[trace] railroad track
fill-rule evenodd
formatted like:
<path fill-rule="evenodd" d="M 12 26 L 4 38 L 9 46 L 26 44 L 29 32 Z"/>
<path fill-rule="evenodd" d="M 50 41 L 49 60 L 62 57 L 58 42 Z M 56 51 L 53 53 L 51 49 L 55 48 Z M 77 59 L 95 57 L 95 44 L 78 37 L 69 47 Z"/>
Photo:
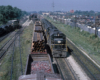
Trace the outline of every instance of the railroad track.
<path fill-rule="evenodd" d="M 19 38 L 18 40 L 19 44 L 19 48 L 20 58 L 21 72 L 22 76 L 23 74 L 23 70 L 22 61 L 22 57 L 21 53 L 22 53 L 20 40 L 20 36 L 23 31 L 24 30 L 20 30 L 18 33 L 17 35 L 16 33 L 16 35 L 13 42 L 13 51 L 11 59 L 11 65 L 10 76 L 10 80 L 13 80 L 13 76 L 14 68 L 14 56 L 16 47 L 16 43 L 15 45 L 16 42 L 16 39 Z"/>
<path fill-rule="evenodd" d="M 0 43 L 2 41 L 10 35 L 12 33 L 8 33 L 8 34 L 0 38 Z"/>
<path fill-rule="evenodd" d="M 22 57 L 21 52 L 22 54 L 22 50 L 21 47 L 22 49 L 21 44 L 20 36 L 22 32 L 20 32 L 19 35 L 19 46 L 20 58 L 21 70 L 22 76 L 23 74 L 23 70 L 22 61 Z"/>
<path fill-rule="evenodd" d="M 72 54 L 72 55 L 80 65 L 86 73 L 90 78 L 92 80 L 100 80 L 100 68 L 99 68 L 87 57 L 74 45 L 67 39 L 67 43 L 69 47 L 74 51 L 70 53 Z"/>
<path fill-rule="evenodd" d="M 11 39 L 8 39 L 0 48 L 0 52 L 8 42 L 17 34 L 17 32 L 13 34 L 10 38 Z"/>
<path fill-rule="evenodd" d="M 11 38 L 11 39 L 6 42 L 0 49 L 0 61 L 4 55 L 9 48 L 12 44 L 13 43 L 15 38 L 18 33 L 17 33 L 12 37 Z"/>
<path fill-rule="evenodd" d="M 9 48 L 12 44 L 14 42 L 15 38 L 17 38 L 19 34 L 19 33 L 23 31 L 25 27 L 23 28 L 22 28 L 13 35 L 15 36 L 12 37 L 6 42 L 5 43 L 0 49 L 0 61 L 1 61 L 3 57 Z M 17 36 L 17 37 L 16 37 L 16 36 Z"/>
<path fill-rule="evenodd" d="M 63 79 L 64 80 L 80 80 L 78 78 L 74 72 L 68 61 L 64 58 L 55 58 L 55 60 L 56 60 L 59 71 Z"/>

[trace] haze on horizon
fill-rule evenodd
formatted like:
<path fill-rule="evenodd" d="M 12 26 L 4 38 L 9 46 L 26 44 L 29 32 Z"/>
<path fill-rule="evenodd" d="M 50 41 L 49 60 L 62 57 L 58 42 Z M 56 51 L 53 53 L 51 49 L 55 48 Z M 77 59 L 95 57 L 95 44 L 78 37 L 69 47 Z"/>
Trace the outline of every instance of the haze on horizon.
<path fill-rule="evenodd" d="M 2 0 L 0 2 L 0 6 L 4 5 L 7 6 L 5 5 L 10 5 L 14 7 L 17 7 L 23 10 L 28 11 L 53 11 L 53 6 L 52 8 L 53 2 L 54 1 L 54 6 L 55 4 L 54 11 L 69 11 L 73 9 L 74 10 L 89 11 L 91 10 L 96 11 L 100 11 L 99 7 L 100 9 L 100 0 Z"/>

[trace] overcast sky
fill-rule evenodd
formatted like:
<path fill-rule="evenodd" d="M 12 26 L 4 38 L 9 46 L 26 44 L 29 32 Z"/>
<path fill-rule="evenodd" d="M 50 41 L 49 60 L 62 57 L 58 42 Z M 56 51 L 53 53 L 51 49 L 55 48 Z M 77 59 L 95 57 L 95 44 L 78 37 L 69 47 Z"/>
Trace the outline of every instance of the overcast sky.
<path fill-rule="evenodd" d="M 52 11 L 53 9 L 52 5 L 53 1 L 54 1 L 55 6 L 54 9 L 56 12 L 57 10 L 64 11 L 68 11 L 73 9 L 74 10 L 80 10 L 84 11 L 88 10 L 88 11 L 92 10 L 96 11 L 100 11 L 100 0 L 5 0 L 0 0 L 0 6 L 3 5 L 12 5 L 13 7 L 17 7 L 23 10 L 28 11 Z"/>

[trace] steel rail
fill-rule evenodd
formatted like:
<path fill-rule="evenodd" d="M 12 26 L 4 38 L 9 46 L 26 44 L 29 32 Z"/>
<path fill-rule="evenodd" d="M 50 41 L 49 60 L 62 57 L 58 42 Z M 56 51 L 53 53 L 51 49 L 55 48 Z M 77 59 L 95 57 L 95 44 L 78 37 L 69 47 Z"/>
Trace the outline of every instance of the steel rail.
<path fill-rule="evenodd" d="M 19 35 L 19 48 L 20 54 L 20 58 L 21 70 L 23 76 L 23 69 L 22 62 L 22 58 L 21 53 L 22 53 L 21 49 L 20 38 L 20 32 Z"/>
<path fill-rule="evenodd" d="M 10 74 L 11 74 L 11 76 L 10 76 L 10 80 L 12 80 L 12 74 L 13 74 L 13 61 L 14 61 L 14 53 L 15 53 L 15 40 L 16 40 L 16 37 L 15 36 L 14 45 L 13 45 L 13 53 L 12 53 L 12 58 L 11 58 L 11 73 Z M 16 35 L 15 35 L 16 36 Z"/>
<path fill-rule="evenodd" d="M 66 62 L 65 58 L 62 58 L 62 60 L 64 60 L 64 62 L 67 65 L 68 68 L 67 68 L 67 70 L 65 70 L 65 72 L 69 70 L 72 75 L 74 79 L 74 80 L 79 80 L 79 79 L 73 69 L 72 69 L 72 67 L 70 67 L 71 65 L 68 62 Z M 63 80 L 67 80 L 64 78 L 63 72 L 61 70 L 60 66 L 59 66 L 60 64 L 58 63 L 57 59 L 61 59 L 61 58 L 55 58 L 56 61 L 57 62 L 57 66 L 58 66 L 60 73 L 61 74 Z M 68 79 L 70 79 L 71 80 L 71 76 L 68 76 Z M 62 65 L 64 64 L 62 63 Z M 63 68 L 63 67 L 62 67 Z M 67 75 L 66 75 L 67 76 Z"/>
<path fill-rule="evenodd" d="M 60 70 L 60 74 L 61 74 L 63 80 L 65 80 L 62 72 L 59 65 L 58 64 L 57 59 L 55 59 L 57 63 L 58 69 Z"/>
<path fill-rule="evenodd" d="M 0 53 L 0 60 L 1 60 L 3 56 L 9 48 L 14 41 L 14 39 L 7 48 L 3 53 Z M 15 37 L 15 35 L 19 36 L 17 35 L 20 31 L 22 33 L 25 28 L 26 27 L 22 28 L 22 31 L 21 29 L 18 31 L 17 32 L 10 40 L 14 37 Z M 3 46 L 3 48 L 4 48 L 4 47 Z"/>

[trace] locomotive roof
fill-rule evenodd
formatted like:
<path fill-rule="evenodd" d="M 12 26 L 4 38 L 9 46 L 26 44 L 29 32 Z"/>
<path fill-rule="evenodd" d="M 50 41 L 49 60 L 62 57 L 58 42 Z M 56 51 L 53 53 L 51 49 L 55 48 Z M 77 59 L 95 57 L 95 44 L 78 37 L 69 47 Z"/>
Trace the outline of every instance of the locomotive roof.
<path fill-rule="evenodd" d="M 5 24 L 7 25 L 11 24 L 16 21 L 19 21 L 17 20 L 10 20 Z"/>
<path fill-rule="evenodd" d="M 8 23 L 11 23 L 16 21 L 18 20 L 9 20 Z"/>
<path fill-rule="evenodd" d="M 4 27 L 12 23 L 13 22 L 18 21 L 16 20 L 10 20 L 5 24 L 1 25 L 0 28 L 6 28 Z"/>
<path fill-rule="evenodd" d="M 55 31 L 53 30 L 50 35 L 50 36 L 54 35 L 58 35 L 59 34 L 65 36 L 61 31 Z"/>

